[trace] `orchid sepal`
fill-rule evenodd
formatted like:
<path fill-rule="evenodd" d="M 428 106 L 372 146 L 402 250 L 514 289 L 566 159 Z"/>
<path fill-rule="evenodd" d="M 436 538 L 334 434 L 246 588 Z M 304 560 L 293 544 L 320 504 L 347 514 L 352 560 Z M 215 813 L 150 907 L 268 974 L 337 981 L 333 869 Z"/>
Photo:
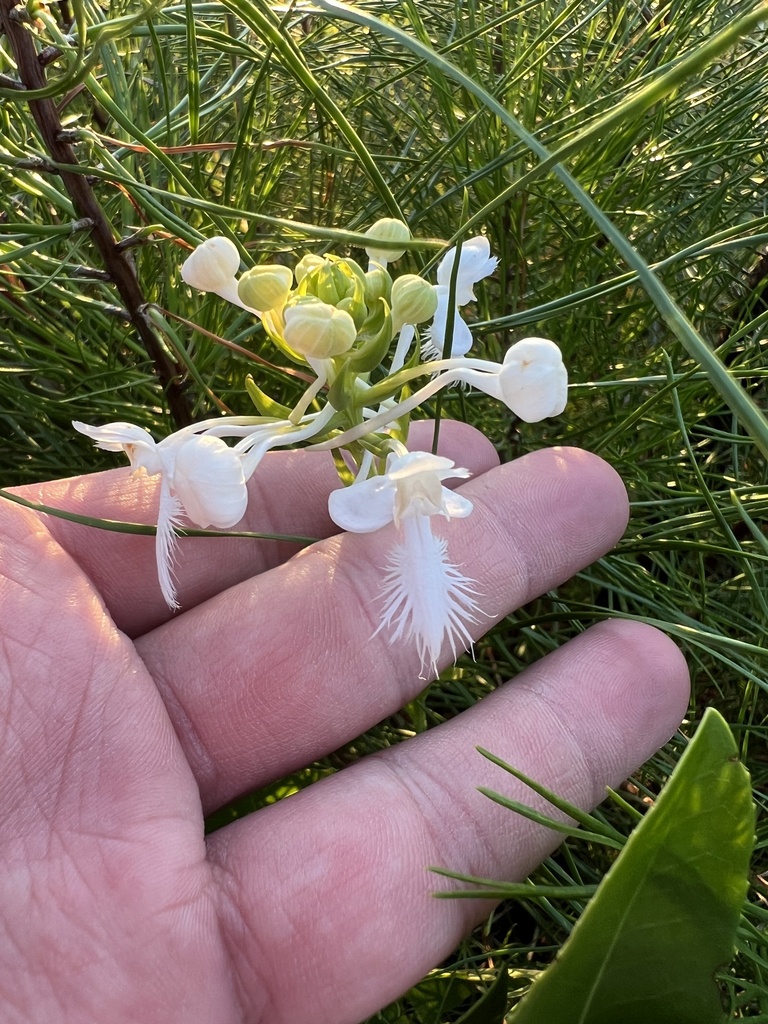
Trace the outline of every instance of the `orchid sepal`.
<path fill-rule="evenodd" d="M 456 276 L 455 301 L 457 306 L 462 306 L 475 301 L 474 285 L 494 272 L 498 264 L 498 258 L 490 256 L 490 243 L 486 236 L 479 235 L 462 242 L 459 257 L 459 268 Z M 449 287 L 453 276 L 457 247 L 452 247 L 439 263 L 436 274 L 438 286 Z"/>

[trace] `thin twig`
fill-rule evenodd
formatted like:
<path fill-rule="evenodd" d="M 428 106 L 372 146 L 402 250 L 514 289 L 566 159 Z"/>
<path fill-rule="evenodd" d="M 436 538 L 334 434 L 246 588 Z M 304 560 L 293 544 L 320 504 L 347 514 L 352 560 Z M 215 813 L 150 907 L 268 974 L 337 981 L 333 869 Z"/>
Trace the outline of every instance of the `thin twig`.
<path fill-rule="evenodd" d="M 92 223 L 91 235 L 101 255 L 107 273 L 119 292 L 130 319 L 155 369 L 158 379 L 166 394 L 171 415 L 177 427 L 189 424 L 193 419 L 183 380 L 184 369 L 172 360 L 146 314 L 146 303 L 131 260 L 117 247 L 112 229 L 85 175 L 61 170 L 60 176 L 79 218 L 88 218 Z M 43 88 L 46 84 L 44 69 L 39 61 L 35 38 L 19 18 L 16 0 L 0 0 L 0 27 L 4 30 L 13 51 L 22 87 L 31 90 Z M 74 150 L 63 128 L 53 98 L 29 100 L 30 109 L 51 159 L 59 164 L 74 166 L 78 163 Z"/>

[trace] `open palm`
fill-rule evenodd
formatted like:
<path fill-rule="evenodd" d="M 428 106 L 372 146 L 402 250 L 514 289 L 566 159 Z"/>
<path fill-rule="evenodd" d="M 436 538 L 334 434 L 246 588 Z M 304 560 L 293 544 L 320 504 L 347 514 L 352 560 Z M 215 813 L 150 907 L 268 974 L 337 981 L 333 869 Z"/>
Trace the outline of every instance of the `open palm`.
<path fill-rule="evenodd" d="M 257 474 L 245 528 L 329 538 L 298 553 L 286 543 L 193 538 L 181 542 L 177 576 L 184 613 L 169 619 L 156 582 L 152 538 L 95 530 L 0 502 L 1 857 L 0 916 L 0 1018 L 7 1022 L 266 1024 L 354 1024 L 405 990 L 450 951 L 490 904 L 433 900 L 431 891 L 454 884 L 425 870 L 431 864 L 485 876 L 524 877 L 557 843 L 557 835 L 503 811 L 475 791 L 482 783 L 514 793 L 514 784 L 473 750 L 480 743 L 578 804 L 591 806 L 669 737 L 686 709 L 687 671 L 675 646 L 649 627 L 613 621 L 592 628 L 450 723 L 374 757 L 204 838 L 203 814 L 338 747 L 402 706 L 423 688 L 417 652 L 374 634 L 382 557 L 380 536 L 336 536 L 326 510 L 327 493 L 337 484 L 331 462 L 318 452 L 268 456 Z M 484 438 L 459 424 L 443 425 L 442 451 L 476 473 L 461 489 L 476 505 L 470 521 L 446 524 L 452 559 L 476 580 L 485 618 L 476 635 L 520 604 L 563 581 L 613 546 L 626 525 L 626 496 L 615 473 L 593 456 L 573 450 L 540 451 L 501 468 Z M 18 490 L 29 499 L 107 519 L 152 522 L 155 484 L 121 470 Z"/>

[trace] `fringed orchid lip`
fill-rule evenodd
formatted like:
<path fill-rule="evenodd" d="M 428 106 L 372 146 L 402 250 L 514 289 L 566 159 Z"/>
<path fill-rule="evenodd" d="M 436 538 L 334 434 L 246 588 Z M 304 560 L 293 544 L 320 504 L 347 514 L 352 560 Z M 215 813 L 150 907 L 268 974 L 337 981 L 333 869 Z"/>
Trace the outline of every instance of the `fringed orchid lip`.
<path fill-rule="evenodd" d="M 355 482 L 348 487 L 334 490 L 329 497 L 329 511 L 334 523 L 351 532 L 372 533 L 392 523 L 398 528 L 398 538 L 389 555 L 381 595 L 383 603 L 381 629 L 392 627 L 391 641 L 415 641 L 423 670 L 437 674 L 438 660 L 444 644 L 448 642 L 455 658 L 458 648 L 472 644 L 467 625 L 476 621 L 475 584 L 448 560 L 446 541 L 432 534 L 431 516 L 441 515 L 447 518 L 464 518 L 472 512 L 472 502 L 442 485 L 444 479 L 469 477 L 469 471 L 456 466 L 452 460 L 426 452 L 409 452 L 401 445 L 396 445 L 396 452 L 388 457 L 386 473 Z"/>
<path fill-rule="evenodd" d="M 431 325 L 426 334 L 421 352 L 423 360 L 440 359 L 446 355 L 447 325 L 449 310 L 449 287 L 444 285 L 439 285 L 434 288 L 437 298 L 437 308 Z M 454 310 L 452 326 L 450 357 L 465 357 L 474 343 L 470 328 L 461 316 L 457 306 Z"/>

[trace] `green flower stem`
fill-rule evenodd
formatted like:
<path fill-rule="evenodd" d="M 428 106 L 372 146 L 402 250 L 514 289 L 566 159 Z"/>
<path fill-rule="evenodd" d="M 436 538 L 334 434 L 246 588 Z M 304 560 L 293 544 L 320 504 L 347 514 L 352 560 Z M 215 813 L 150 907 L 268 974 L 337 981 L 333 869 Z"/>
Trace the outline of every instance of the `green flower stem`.
<path fill-rule="evenodd" d="M 157 531 L 156 525 L 140 524 L 92 517 L 72 512 L 26 499 L 8 490 L 0 489 L 0 499 L 4 499 L 37 512 L 78 524 L 97 528 L 104 531 L 149 536 L 154 536 Z M 209 530 L 189 527 L 176 530 L 181 537 L 235 537 L 293 543 L 306 546 L 316 543 L 318 538 L 295 535 L 287 535 L 249 531 Z"/>
<path fill-rule="evenodd" d="M 328 450 L 342 446 L 358 440 L 385 427 L 394 420 L 412 412 L 444 387 L 460 378 L 461 368 L 457 367 L 439 375 L 414 394 L 391 408 L 385 409 L 359 424 L 328 440 L 309 446 L 312 450 Z M 368 394 L 373 405 L 379 400 Z M 455 360 L 465 366 L 471 361 Z"/>

